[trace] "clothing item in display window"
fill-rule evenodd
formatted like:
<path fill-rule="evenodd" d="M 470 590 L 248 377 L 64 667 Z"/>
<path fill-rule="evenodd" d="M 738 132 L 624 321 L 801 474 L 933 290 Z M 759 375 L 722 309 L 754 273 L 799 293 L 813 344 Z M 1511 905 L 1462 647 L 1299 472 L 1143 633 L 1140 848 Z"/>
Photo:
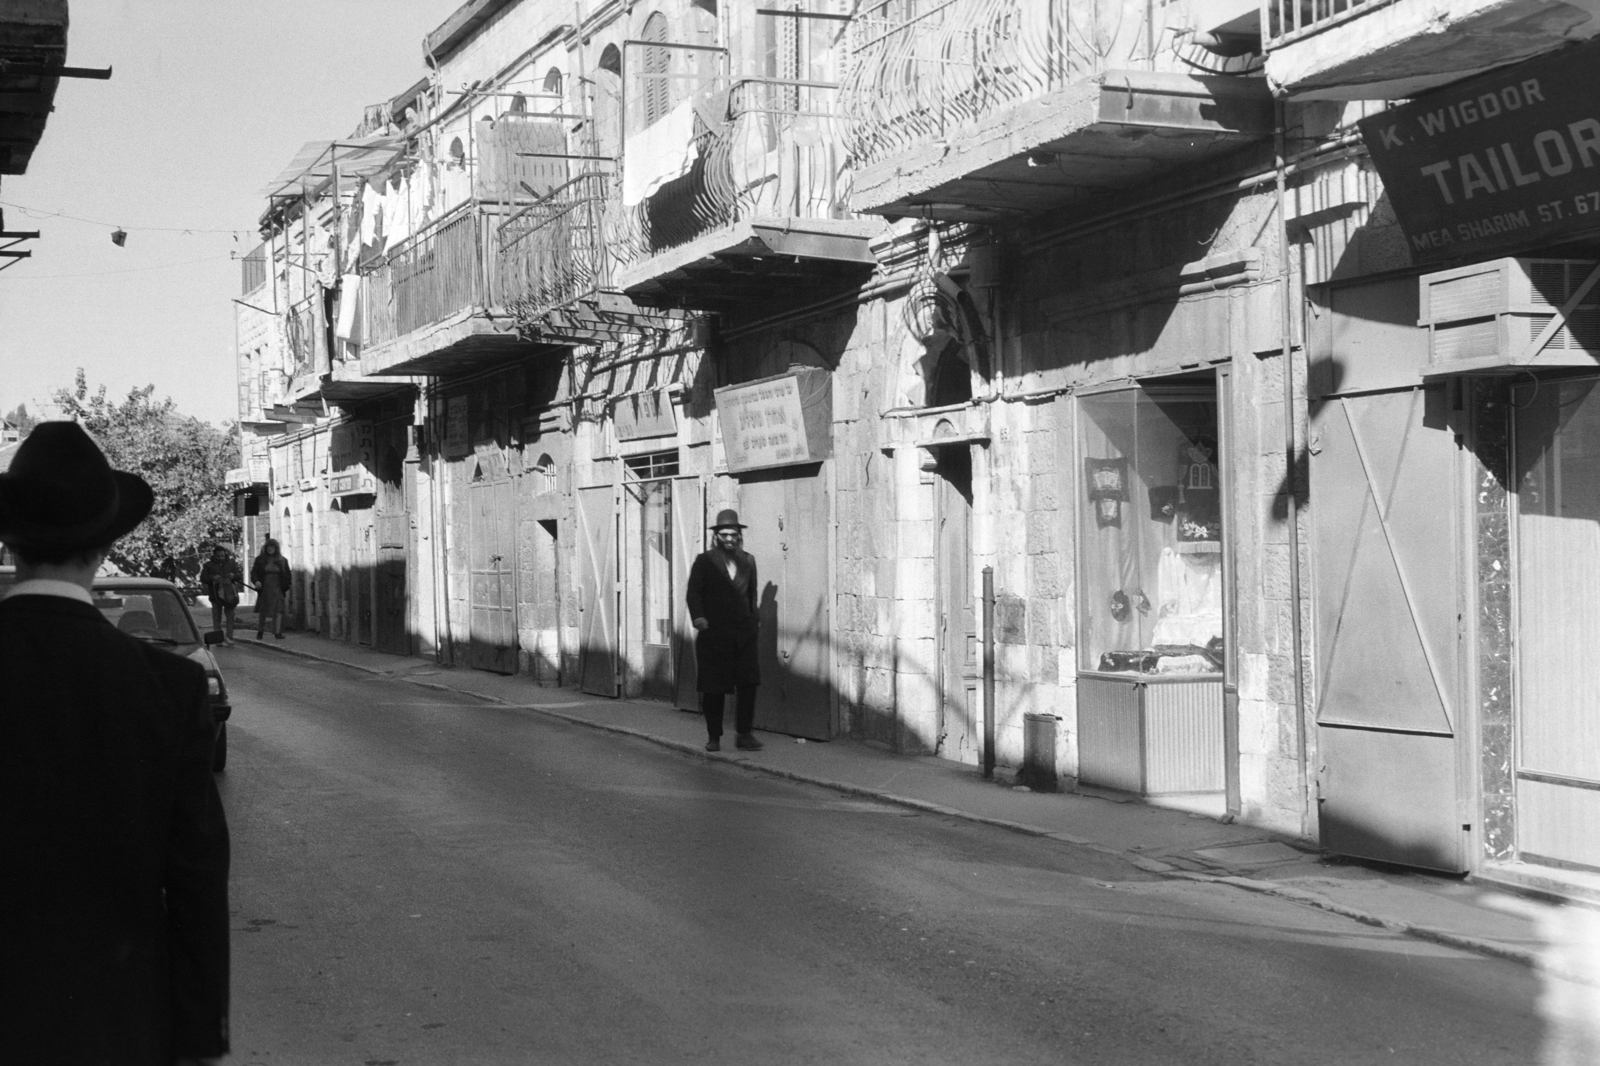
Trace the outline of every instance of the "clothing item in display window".
<path fill-rule="evenodd" d="M 1111 499 L 1124 502 L 1127 498 L 1127 460 L 1122 458 L 1087 458 L 1085 464 L 1089 500 Z"/>
<path fill-rule="evenodd" d="M 1079 666 L 1089 671 L 1171 676 L 1212 675 L 1220 672 L 1224 624 L 1222 604 L 1222 518 L 1216 398 L 1212 390 L 1185 386 L 1172 388 L 1135 387 L 1080 398 L 1079 451 L 1087 508 L 1080 508 L 1078 563 L 1080 590 Z"/>

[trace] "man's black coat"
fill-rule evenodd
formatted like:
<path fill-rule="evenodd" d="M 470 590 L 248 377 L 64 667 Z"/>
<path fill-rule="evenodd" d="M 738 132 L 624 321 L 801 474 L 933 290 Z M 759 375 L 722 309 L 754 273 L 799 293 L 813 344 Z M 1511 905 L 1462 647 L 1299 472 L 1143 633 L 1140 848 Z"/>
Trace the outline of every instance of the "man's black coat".
<path fill-rule="evenodd" d="M 14 1063 L 170 1065 L 174 1056 L 213 1056 L 227 1052 L 228 945 L 228 837 L 220 799 L 210 770 L 214 729 L 204 670 L 198 664 L 120 633 L 94 607 L 62 597 L 23 595 L 0 601 L 0 951 L 0 1058 Z"/>
<path fill-rule="evenodd" d="M 742 685 L 760 684 L 757 638 L 759 619 L 757 611 L 758 571 L 753 556 L 740 550 L 731 553 L 737 565 L 736 580 L 729 577 L 725 562 L 727 555 L 714 548 L 700 554 L 692 565 L 687 586 L 687 603 L 691 619 L 705 618 L 710 626 L 696 635 L 697 690 L 703 693 L 727 693 Z"/>

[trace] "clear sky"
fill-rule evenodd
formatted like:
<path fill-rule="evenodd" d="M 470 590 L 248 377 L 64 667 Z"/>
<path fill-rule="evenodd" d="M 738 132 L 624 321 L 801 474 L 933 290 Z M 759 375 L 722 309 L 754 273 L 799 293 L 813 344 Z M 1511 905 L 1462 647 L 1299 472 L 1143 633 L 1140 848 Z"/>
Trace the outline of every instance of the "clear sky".
<path fill-rule="evenodd" d="M 240 296 L 239 256 L 257 243 L 256 222 L 266 205 L 259 192 L 308 140 L 346 135 L 358 124 L 364 106 L 394 96 L 425 74 L 421 40 L 461 4 L 456 0 L 70 0 L 69 65 L 115 68 L 111 81 L 63 79 L 43 139 L 25 175 L 0 178 L 0 200 L 1 205 L 7 230 L 41 230 L 30 258 L 0 272 L 0 410 L 8 411 L 70 385 L 77 367 L 116 396 L 153 382 L 158 397 L 171 395 L 182 412 L 216 422 L 236 417 L 233 298 Z M 125 248 L 116 248 L 109 236 L 118 225 L 129 232 Z M 40 217 L 60 212 L 90 221 Z"/>

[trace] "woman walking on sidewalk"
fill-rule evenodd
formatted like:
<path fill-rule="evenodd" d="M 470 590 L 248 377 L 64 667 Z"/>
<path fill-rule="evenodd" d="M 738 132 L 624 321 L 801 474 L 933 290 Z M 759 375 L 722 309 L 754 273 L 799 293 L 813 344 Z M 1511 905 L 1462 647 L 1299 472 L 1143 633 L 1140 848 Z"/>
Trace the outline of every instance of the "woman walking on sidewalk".
<path fill-rule="evenodd" d="M 291 570 L 275 539 L 269 538 L 264 543 L 262 550 L 251 566 L 251 582 L 258 592 L 257 609 L 257 639 L 263 639 L 268 617 L 272 620 L 274 637 L 282 639 L 283 617 L 287 598 L 291 583 Z"/>

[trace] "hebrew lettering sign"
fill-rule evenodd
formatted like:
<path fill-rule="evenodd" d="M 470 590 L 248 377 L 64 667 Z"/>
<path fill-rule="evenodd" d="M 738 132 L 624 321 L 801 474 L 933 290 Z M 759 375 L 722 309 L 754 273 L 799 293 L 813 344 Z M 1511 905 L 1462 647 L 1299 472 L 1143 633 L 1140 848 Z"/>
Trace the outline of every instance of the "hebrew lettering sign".
<path fill-rule="evenodd" d="M 830 454 L 831 388 L 827 371 L 803 369 L 754 382 L 717 389 L 714 394 L 728 471 L 734 474 L 761 469 L 821 461 Z"/>

